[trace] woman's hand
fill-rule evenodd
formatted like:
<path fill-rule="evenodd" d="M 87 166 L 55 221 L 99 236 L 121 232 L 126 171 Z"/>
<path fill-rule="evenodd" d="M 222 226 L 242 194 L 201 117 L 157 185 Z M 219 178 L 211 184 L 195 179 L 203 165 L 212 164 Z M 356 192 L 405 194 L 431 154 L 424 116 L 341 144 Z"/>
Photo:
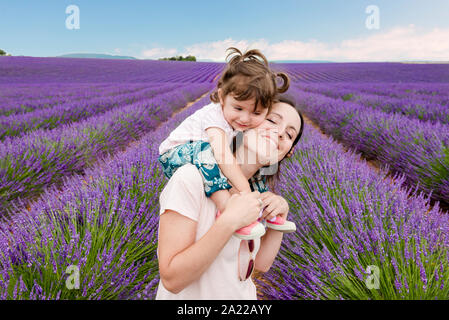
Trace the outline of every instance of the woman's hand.
<path fill-rule="evenodd" d="M 230 223 L 235 230 L 239 229 L 252 223 L 258 219 L 261 208 L 260 200 L 258 200 L 261 196 L 260 192 L 255 191 L 250 193 L 234 194 L 230 197 L 226 204 L 226 208 L 220 217 L 226 219 L 227 222 Z"/>
<path fill-rule="evenodd" d="M 282 218 L 286 219 L 289 211 L 289 206 L 286 200 L 282 197 L 271 192 L 268 191 L 261 194 L 260 197 L 262 199 L 265 209 L 262 214 L 262 218 L 269 220 L 273 218 L 278 215 L 281 215 Z"/>

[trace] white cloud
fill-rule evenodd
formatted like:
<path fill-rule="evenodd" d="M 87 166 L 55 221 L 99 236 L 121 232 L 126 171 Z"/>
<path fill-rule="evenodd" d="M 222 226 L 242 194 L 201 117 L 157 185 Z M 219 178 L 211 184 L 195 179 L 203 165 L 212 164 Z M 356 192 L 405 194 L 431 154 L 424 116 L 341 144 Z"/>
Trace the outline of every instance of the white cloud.
<path fill-rule="evenodd" d="M 183 51 L 167 48 L 155 48 L 142 51 L 141 58 L 155 58 L 179 55 L 193 55 L 200 59 L 209 59 L 215 61 L 224 61 L 226 48 L 233 46 L 243 51 L 250 48 L 256 48 L 261 50 L 269 60 L 321 60 L 344 61 L 391 61 L 414 60 L 449 60 L 449 28 L 445 29 L 436 28 L 429 31 L 422 31 L 413 25 L 396 27 L 384 32 L 378 31 L 365 37 L 344 40 L 337 44 L 333 45 L 315 40 L 306 41 L 286 40 L 279 42 L 271 43 L 264 39 L 252 41 L 246 40 L 235 40 L 231 38 L 219 41 L 198 43 L 185 47 Z"/>
<path fill-rule="evenodd" d="M 169 57 L 177 55 L 177 49 L 169 48 L 151 48 L 153 49 L 148 49 L 144 50 L 139 58 L 146 59 L 155 59 L 163 57 Z"/>

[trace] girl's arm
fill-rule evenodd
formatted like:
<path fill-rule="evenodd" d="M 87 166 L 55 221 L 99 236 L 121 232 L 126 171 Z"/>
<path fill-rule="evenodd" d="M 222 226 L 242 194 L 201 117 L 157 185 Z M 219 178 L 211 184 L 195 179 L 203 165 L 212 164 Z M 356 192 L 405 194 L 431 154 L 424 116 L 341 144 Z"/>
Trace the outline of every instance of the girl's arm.
<path fill-rule="evenodd" d="M 159 269 L 162 283 L 167 290 L 174 293 L 178 293 L 201 276 L 209 267 L 229 240 L 235 230 L 249 224 L 257 219 L 260 205 L 257 199 L 260 195 L 258 191 L 242 195 L 234 195 L 229 199 L 228 204 L 224 212 L 218 217 L 213 225 L 204 236 L 195 242 L 197 226 L 197 222 L 175 211 L 166 209 L 160 218 L 158 248 Z"/>
<path fill-rule="evenodd" d="M 210 144 L 219 167 L 224 175 L 229 180 L 231 185 L 236 188 L 240 192 L 251 192 L 250 186 L 247 179 L 242 172 L 239 165 L 236 160 L 229 147 L 229 142 L 224 131 L 221 129 L 214 127 L 212 127 L 205 130 L 208 135 Z"/>
<path fill-rule="evenodd" d="M 259 250 L 256 256 L 255 265 L 255 269 L 256 269 L 262 272 L 267 272 L 270 268 L 276 257 L 280 248 L 283 237 L 283 233 L 267 227 L 265 235 L 261 238 L 261 242 Z M 261 194 L 261 198 L 265 205 L 268 205 L 264 211 L 262 217 L 268 220 L 279 214 L 286 220 L 289 209 L 287 201 L 282 197 L 268 191 Z"/>

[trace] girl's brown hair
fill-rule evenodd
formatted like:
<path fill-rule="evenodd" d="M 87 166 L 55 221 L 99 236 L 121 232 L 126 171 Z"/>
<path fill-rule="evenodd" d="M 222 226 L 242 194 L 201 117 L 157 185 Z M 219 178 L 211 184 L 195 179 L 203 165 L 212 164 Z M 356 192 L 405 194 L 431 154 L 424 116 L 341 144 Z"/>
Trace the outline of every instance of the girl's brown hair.
<path fill-rule="evenodd" d="M 255 110 L 259 103 L 270 111 L 276 94 L 284 92 L 288 90 L 290 84 L 290 80 L 286 73 L 274 73 L 270 70 L 268 60 L 258 49 L 247 50 L 243 55 L 241 51 L 234 47 L 230 47 L 226 60 L 232 56 L 218 81 L 217 87 L 210 96 L 211 102 L 220 103 L 218 89 L 222 89 L 222 98 L 224 99 L 226 95 L 232 93 L 235 99 L 239 101 L 249 100 L 255 97 Z M 277 77 L 281 78 L 283 82 L 282 86 L 278 87 L 276 81 Z"/>

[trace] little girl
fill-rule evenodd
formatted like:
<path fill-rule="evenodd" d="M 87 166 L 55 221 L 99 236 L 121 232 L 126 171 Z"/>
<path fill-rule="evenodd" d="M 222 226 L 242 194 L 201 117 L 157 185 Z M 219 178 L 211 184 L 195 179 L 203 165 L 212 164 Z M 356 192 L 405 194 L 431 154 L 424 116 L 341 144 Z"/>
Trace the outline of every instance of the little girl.
<path fill-rule="evenodd" d="M 250 50 L 242 54 L 238 49 L 231 47 L 229 56 L 236 54 L 228 63 L 217 85 L 217 90 L 211 94 L 212 102 L 185 119 L 161 144 L 159 148 L 159 161 L 162 165 L 165 176 L 170 178 L 176 169 L 187 163 L 192 163 L 196 165 L 202 176 L 205 188 L 206 196 L 211 198 L 221 213 L 225 209 L 227 201 L 230 197 L 229 189 L 233 188 L 232 192 L 251 192 L 251 187 L 236 161 L 231 151 L 230 144 L 238 132 L 257 127 L 262 123 L 269 112 L 276 94 L 285 92 L 289 86 L 289 77 L 283 73 L 274 74 L 269 68 L 268 62 L 264 55 L 258 50 Z M 248 240 L 262 236 L 265 232 L 265 227 L 256 220 L 254 223 L 237 231 L 233 234 L 242 239 Z M 268 190 L 263 179 L 259 176 L 257 180 L 251 179 L 253 189 Z M 277 75 L 284 80 L 283 86 L 278 88 L 275 80 Z M 284 228 L 283 231 L 290 232 L 289 228 Z"/>

